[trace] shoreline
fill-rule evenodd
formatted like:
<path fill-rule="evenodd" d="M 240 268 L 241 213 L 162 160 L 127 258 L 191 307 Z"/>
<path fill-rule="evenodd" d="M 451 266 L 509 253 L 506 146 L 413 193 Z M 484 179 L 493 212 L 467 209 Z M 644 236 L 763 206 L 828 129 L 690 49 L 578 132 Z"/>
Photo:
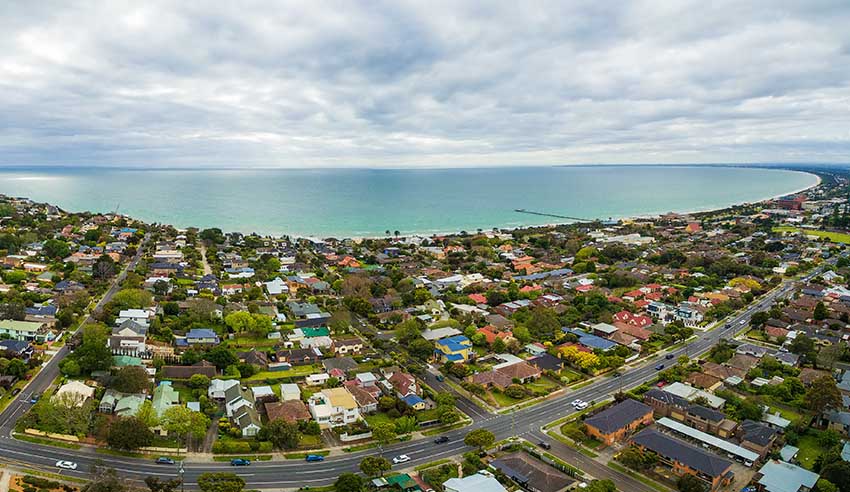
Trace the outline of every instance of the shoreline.
<path fill-rule="evenodd" d="M 671 209 L 640 214 L 611 215 L 610 219 L 619 221 L 655 218 L 668 213 L 674 213 L 684 215 L 710 213 L 746 204 L 753 204 L 765 202 L 784 196 L 796 194 L 821 186 L 823 180 L 820 175 L 808 170 L 792 169 L 786 168 L 782 171 L 813 175 L 817 182 L 791 191 L 775 194 L 752 200 L 735 202 L 719 206 L 709 206 L 702 208 L 680 209 Z M 430 238 L 442 236 L 457 236 L 464 231 L 473 236 L 479 229 L 484 233 L 496 231 L 507 233 L 519 230 L 534 228 L 555 227 L 580 223 L 580 221 L 560 221 L 499 226 L 479 227 L 466 229 L 417 231 L 403 231 L 399 233 L 399 238 L 413 237 Z M 280 238 L 286 236 L 295 240 L 304 239 L 315 241 L 324 241 L 330 239 L 342 240 L 346 239 L 358 241 L 373 239 L 384 239 L 395 237 L 377 233 L 358 235 L 354 234 L 326 235 L 305 234 L 294 232 L 265 232 L 256 234 L 262 237 Z M 196 228 L 201 229 L 205 228 L 192 224 L 184 225 L 153 219 L 144 219 L 134 215 L 124 215 L 129 218 L 149 223 L 167 224 L 179 229 Z M 112 212 L 99 212 L 90 210 L 71 212 L 74 213 L 108 214 Z M 253 233 L 239 230 L 227 230 L 221 229 L 226 233 L 233 232 L 245 235 Z M 761 166 L 734 166 L 764 170 Z M 62 208 L 60 205 L 50 202 L 41 202 L 53 205 Z M 600 222 L 608 218 L 594 218 Z M 218 225 L 211 225 L 207 227 L 222 227 Z M 694 167 L 685 165 L 678 165 L 682 167 Z M 6 196 L 15 196 L 13 193 Z"/>

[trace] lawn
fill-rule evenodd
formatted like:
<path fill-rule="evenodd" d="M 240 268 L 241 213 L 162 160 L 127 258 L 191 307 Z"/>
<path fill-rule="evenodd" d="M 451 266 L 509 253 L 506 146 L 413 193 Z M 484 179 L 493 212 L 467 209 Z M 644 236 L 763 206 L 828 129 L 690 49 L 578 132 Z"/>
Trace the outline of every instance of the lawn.
<path fill-rule="evenodd" d="M 515 399 L 508 396 L 501 392 L 488 391 L 487 394 L 489 394 L 491 400 L 495 402 L 498 406 L 503 407 L 511 406 L 524 400 L 525 399 Z"/>
<path fill-rule="evenodd" d="M 778 227 L 773 227 L 773 232 L 783 233 L 788 232 L 800 232 L 805 235 L 821 237 L 831 239 L 829 241 L 850 244 L 850 234 L 835 232 L 806 229 L 802 229 L 788 226 L 782 226 Z"/>
<path fill-rule="evenodd" d="M 794 422 L 801 418 L 801 414 L 784 406 L 773 404 L 770 407 L 769 413 L 774 414 L 778 411 L 781 417 L 789 420 L 792 422 Z"/>
<path fill-rule="evenodd" d="M 821 446 L 818 441 L 818 436 L 814 431 L 810 430 L 807 434 L 800 437 L 797 444 L 798 450 L 797 459 L 804 468 L 811 470 L 813 467 L 816 459 L 821 453 Z"/>
<path fill-rule="evenodd" d="M 380 412 L 363 416 L 371 428 L 378 424 L 388 423 L 393 424 L 395 419 L 390 418 L 386 413 Z"/>
<path fill-rule="evenodd" d="M 560 385 L 556 382 L 548 378 L 544 377 L 532 382 L 527 383 L 523 386 L 532 391 L 539 391 L 547 393 L 560 389 Z"/>
<path fill-rule="evenodd" d="M 283 371 L 263 371 L 243 380 L 249 382 L 271 380 L 282 380 L 288 378 L 304 377 L 319 371 L 311 365 L 305 365 L 303 366 L 293 366 L 291 369 Z"/>
<path fill-rule="evenodd" d="M 567 377 L 571 383 L 582 380 L 587 376 L 579 372 L 573 370 L 569 368 L 563 368 L 559 373 L 559 377 Z"/>

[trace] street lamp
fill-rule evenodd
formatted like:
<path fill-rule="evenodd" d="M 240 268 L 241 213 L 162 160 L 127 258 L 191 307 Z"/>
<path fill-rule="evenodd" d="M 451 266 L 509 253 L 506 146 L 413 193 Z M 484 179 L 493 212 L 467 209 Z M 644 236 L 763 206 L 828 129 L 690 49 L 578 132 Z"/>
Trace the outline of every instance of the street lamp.
<path fill-rule="evenodd" d="M 181 460 L 178 472 L 180 478 L 181 484 L 181 492 L 185 492 L 185 488 L 184 483 L 185 483 L 184 478 L 185 471 L 184 466 L 184 461 Z"/>

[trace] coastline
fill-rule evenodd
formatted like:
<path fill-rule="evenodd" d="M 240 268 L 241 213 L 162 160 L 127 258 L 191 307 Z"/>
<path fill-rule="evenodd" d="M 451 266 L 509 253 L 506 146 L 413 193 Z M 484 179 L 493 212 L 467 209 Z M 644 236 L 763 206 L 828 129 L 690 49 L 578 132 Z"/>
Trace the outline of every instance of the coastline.
<path fill-rule="evenodd" d="M 638 213 L 630 213 L 628 209 L 633 207 L 626 207 L 620 206 L 620 214 L 614 213 L 607 217 L 600 217 L 589 214 L 588 218 L 599 220 L 605 220 L 609 218 L 616 220 L 641 219 L 656 217 L 671 212 L 685 215 L 708 213 L 744 204 L 751 204 L 764 202 L 779 197 L 802 192 L 819 186 L 824 182 L 817 170 L 797 169 L 790 169 L 784 168 L 779 170 L 803 175 L 808 174 L 816 178 L 812 184 L 805 185 L 793 190 L 780 193 L 769 193 L 762 197 L 699 207 L 683 208 L 667 207 L 660 203 L 655 203 L 655 207 L 637 207 L 645 210 Z M 574 224 L 578 221 L 553 217 L 550 222 L 543 221 L 538 223 L 533 221 L 524 222 L 518 213 L 510 213 L 506 210 L 500 210 L 493 218 L 505 220 L 506 225 L 498 225 L 497 221 L 491 222 L 489 226 L 469 225 L 465 228 L 451 226 L 444 228 L 440 227 L 438 221 L 432 221 L 436 227 L 429 229 L 400 231 L 399 237 L 419 237 L 426 238 L 438 236 L 456 236 L 465 231 L 474 235 L 477 230 L 484 232 L 496 230 L 506 232 L 532 228 L 553 227 Z M 174 214 L 154 214 L 162 217 L 145 217 L 144 213 L 140 214 L 127 211 L 126 216 L 134 219 L 152 223 L 166 223 L 182 229 L 193 227 L 201 228 L 208 227 L 218 227 L 227 232 L 236 232 L 250 235 L 252 227 L 259 227 L 255 230 L 262 230 L 262 225 L 249 226 L 244 230 L 240 229 L 238 225 L 228 224 L 226 219 L 223 224 L 212 216 L 200 222 L 210 224 L 205 226 L 199 226 L 197 221 L 188 220 L 184 221 L 177 217 L 177 221 L 173 222 L 166 216 Z M 300 233 L 292 229 L 286 230 L 288 226 L 284 225 L 284 229 L 279 231 L 269 231 L 257 233 L 262 236 L 275 237 L 287 236 L 292 238 L 313 240 L 336 239 L 351 239 L 358 240 L 387 238 L 387 234 L 381 234 L 380 230 L 358 234 L 355 230 L 343 234 L 324 233 Z M 78 212 L 99 213 L 110 213 L 106 211 L 88 208 L 70 207 L 66 210 L 74 210 Z M 62 207 L 57 203 L 46 199 L 42 196 L 40 201 Z M 40 177 L 20 177 L 12 179 L 40 179 Z M 700 166 L 674 165 L 678 167 L 691 168 Z M 9 196 L 19 195 L 12 190 Z M 753 169 L 766 170 L 762 167 L 753 167 Z M 365 223 L 364 229 L 370 229 L 369 225 Z M 422 224 L 410 223 L 415 227 Z M 712 201 L 710 197 L 702 202 Z M 516 198 L 521 198 L 523 194 L 518 194 Z M 519 220 L 510 220 L 518 216 Z M 242 227 L 247 227 L 243 222 Z M 649 208 L 650 212 L 645 212 Z M 748 166 L 739 166 L 743 168 Z"/>

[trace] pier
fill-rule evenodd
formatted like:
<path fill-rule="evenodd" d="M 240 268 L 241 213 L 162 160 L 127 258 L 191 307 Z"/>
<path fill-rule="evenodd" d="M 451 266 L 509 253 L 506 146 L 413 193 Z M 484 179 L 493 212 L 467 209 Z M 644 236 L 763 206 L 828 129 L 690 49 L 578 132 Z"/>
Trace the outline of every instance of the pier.
<path fill-rule="evenodd" d="M 557 214 L 535 211 L 524 209 L 516 209 L 513 211 L 520 213 L 549 217 L 564 219 L 583 222 L 595 222 L 599 219 L 589 219 L 576 217 Z"/>

